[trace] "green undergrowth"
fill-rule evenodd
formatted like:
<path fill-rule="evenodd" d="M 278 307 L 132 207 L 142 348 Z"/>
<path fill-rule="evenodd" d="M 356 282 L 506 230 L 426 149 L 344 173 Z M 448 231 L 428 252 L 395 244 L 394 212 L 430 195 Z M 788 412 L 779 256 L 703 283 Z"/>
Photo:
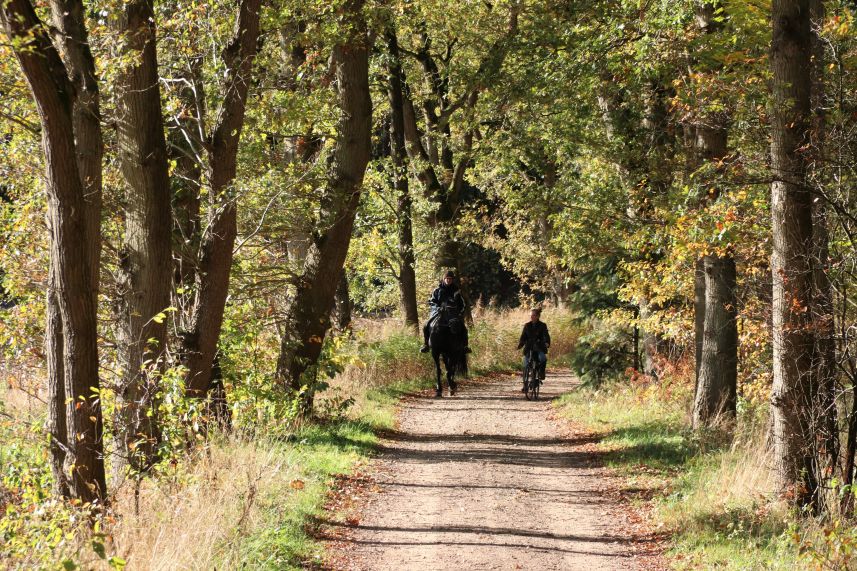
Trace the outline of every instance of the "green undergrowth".
<path fill-rule="evenodd" d="M 734 570 L 815 568 L 798 558 L 795 517 L 770 502 L 764 462 L 764 442 L 760 441 L 759 430 L 748 430 L 732 439 L 720 431 L 694 432 L 689 429 L 687 413 L 690 396 L 686 387 L 672 387 L 667 383 L 645 387 L 626 384 L 608 384 L 599 388 L 583 387 L 562 397 L 556 404 L 562 415 L 596 433 L 599 439 L 598 447 L 604 463 L 623 477 L 623 493 L 635 505 L 649 507 L 651 528 L 671 535 L 667 557 L 674 569 L 727 569 Z"/>
<path fill-rule="evenodd" d="M 251 531 L 241 538 L 220 558 L 218 568 L 285 569 L 305 569 L 322 558 L 323 553 L 307 522 L 324 518 L 325 501 L 335 476 L 349 472 L 372 451 L 377 441 L 373 427 L 367 423 L 344 420 L 325 425 L 310 425 L 296 432 L 293 440 L 269 444 L 285 465 L 293 467 L 294 473 L 289 479 L 287 487 L 271 485 L 260 491 L 258 502 L 258 511 Z"/>
<path fill-rule="evenodd" d="M 336 372 L 327 389 L 316 395 L 316 416 L 302 423 L 277 416 L 277 411 L 287 410 L 264 385 L 264 371 L 274 365 L 259 359 L 263 367 L 255 368 L 256 353 L 237 353 L 235 363 L 225 368 L 234 428 L 230 434 L 213 433 L 186 452 L 173 454 L 151 477 L 142 478 L 136 499 L 133 484 L 108 481 L 112 502 L 110 512 L 98 516 L 97 531 L 88 530 L 85 510 L 52 498 L 45 430 L 46 417 L 38 402 L 22 416 L 18 408 L 0 416 L 0 458 L 3 462 L 0 484 L 0 569 L 42 569 L 310 569 L 319 565 L 325 554 L 317 533 L 320 524 L 340 522 L 346 515 L 325 509 L 332 489 L 368 461 L 377 447 L 379 434 L 395 428 L 397 407 L 402 397 L 432 388 L 434 371 L 431 356 L 418 353 L 421 340 L 414 332 L 389 323 L 369 322 L 348 338 L 334 340 L 327 367 Z M 470 375 L 517 369 L 520 358 L 517 341 L 526 311 L 479 314 L 471 331 Z M 546 312 L 554 339 L 553 357 L 567 352 L 574 342 L 574 331 L 564 314 Z"/>

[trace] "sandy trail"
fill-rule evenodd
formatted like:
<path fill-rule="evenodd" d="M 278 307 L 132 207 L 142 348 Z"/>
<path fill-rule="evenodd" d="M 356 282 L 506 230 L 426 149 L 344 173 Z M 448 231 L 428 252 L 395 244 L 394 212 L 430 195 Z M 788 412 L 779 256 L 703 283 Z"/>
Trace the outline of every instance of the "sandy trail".
<path fill-rule="evenodd" d="M 586 571 L 635 568 L 627 523 L 614 501 L 604 496 L 605 475 L 582 439 L 573 438 L 559 421 L 552 420 L 550 399 L 573 388 L 574 380 L 569 374 L 549 374 L 538 402 L 525 401 L 513 376 L 462 383 L 456 397 L 410 399 L 402 404 L 399 430 L 387 436 L 370 470 L 377 487 L 360 515 L 359 525 L 351 527 L 332 547 L 330 567 L 343 570 L 386 570 L 581 569 Z"/>

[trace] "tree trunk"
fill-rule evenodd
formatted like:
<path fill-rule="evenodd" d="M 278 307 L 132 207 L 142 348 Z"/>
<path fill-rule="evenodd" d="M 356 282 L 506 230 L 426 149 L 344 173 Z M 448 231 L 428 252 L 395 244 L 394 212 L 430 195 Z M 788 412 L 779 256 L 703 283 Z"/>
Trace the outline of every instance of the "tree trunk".
<path fill-rule="evenodd" d="M 819 473 L 835 475 L 839 462 L 840 443 L 839 438 L 838 415 L 836 404 L 836 349 L 833 289 L 829 276 L 829 249 L 828 206 L 824 199 L 817 198 L 812 201 L 812 222 L 813 226 L 812 257 L 814 264 L 813 278 L 814 284 L 814 308 L 813 317 L 815 328 L 814 374 L 819 391 L 817 409 L 813 416 L 820 421 L 816 430 L 818 451 Z M 824 44 L 819 32 L 824 20 L 824 5 L 822 0 L 811 0 L 810 5 L 812 24 L 812 92 L 813 124 L 811 134 L 813 160 L 816 165 L 824 165 L 825 113 Z M 825 184 L 829 180 L 823 179 L 816 184 Z"/>
<path fill-rule="evenodd" d="M 241 0 L 235 35 L 224 51 L 224 60 L 229 71 L 223 105 L 212 136 L 209 164 L 214 212 L 203 240 L 196 281 L 196 295 L 190 328 L 184 337 L 182 351 L 187 369 L 186 388 L 189 395 L 203 397 L 211 386 L 212 365 L 217 349 L 228 292 L 234 245 L 237 232 L 237 209 L 232 188 L 237 168 L 237 152 L 244 121 L 247 99 L 259 34 L 259 15 L 261 0 Z"/>
<path fill-rule="evenodd" d="M 94 60 L 89 47 L 82 2 L 51 0 L 51 10 L 53 23 L 58 32 L 58 49 L 76 93 L 72 108 L 72 115 L 77 163 L 86 205 L 86 246 L 89 250 L 92 303 L 97 308 L 97 299 L 100 263 L 100 229 L 103 143 L 100 120 L 100 100 Z M 52 259 L 51 264 L 46 307 L 47 323 L 46 349 L 49 391 L 51 395 L 49 406 L 49 424 L 52 440 L 52 467 L 55 479 L 55 491 L 62 496 L 69 496 L 68 482 L 73 466 L 67 463 L 68 438 L 67 389 L 63 372 L 64 348 L 59 301 L 56 293 L 59 283 L 56 266 L 57 260 Z"/>
<path fill-rule="evenodd" d="M 52 260 L 49 272 L 48 287 L 46 295 L 46 320 L 45 343 L 48 389 L 48 429 L 50 436 L 50 451 L 54 493 L 59 496 L 68 497 L 70 493 L 68 479 L 65 471 L 66 451 L 69 447 L 66 407 L 67 394 L 64 373 L 64 359 L 63 326 L 58 296 L 58 290 L 60 285 L 57 264 Z"/>
<path fill-rule="evenodd" d="M 696 363 L 697 381 L 692 419 L 694 428 L 706 426 L 719 419 L 734 417 L 736 411 L 738 348 L 736 281 L 736 266 L 731 251 L 723 254 L 707 254 L 701 262 L 703 283 L 699 283 L 700 262 L 697 262 L 695 288 L 696 319 L 695 326 L 697 359 Z M 706 162 L 720 164 L 728 156 L 728 130 L 730 118 L 726 111 L 709 111 L 707 101 L 702 101 L 699 117 L 694 128 L 694 163 L 697 168 Z M 721 27 L 715 19 L 715 5 L 709 1 L 698 5 L 696 12 L 697 26 L 709 36 Z M 713 191 L 708 191 L 701 199 L 701 207 L 720 198 L 720 188 L 716 185 Z M 703 181 L 706 187 L 712 186 L 709 181 Z M 719 71 L 722 66 L 707 71 Z M 717 167 L 715 171 L 722 172 L 723 168 Z M 705 307 L 699 306 L 701 300 Z"/>
<path fill-rule="evenodd" d="M 219 361 L 219 354 L 216 354 L 212 363 L 211 386 L 209 392 L 209 398 L 206 404 L 208 416 L 215 420 L 220 430 L 226 432 L 230 431 L 232 427 L 232 415 L 228 405 L 227 396 L 223 380 L 222 370 Z"/>
<path fill-rule="evenodd" d="M 812 236 L 811 196 L 807 184 L 807 157 L 802 148 L 808 141 L 811 111 L 811 44 L 809 0 L 774 0 L 772 7 L 772 28 L 771 62 L 773 97 L 771 160 L 772 166 L 773 296 L 773 383 L 771 400 L 773 421 L 774 464 L 779 491 L 802 506 L 812 503 L 816 497 L 818 482 L 812 450 L 811 413 L 817 390 L 813 377 L 813 354 L 815 339 L 811 324 L 813 280 L 811 256 Z"/>
<path fill-rule="evenodd" d="M 700 366 L 702 359 L 702 353 L 704 333 L 706 292 L 705 269 L 704 258 L 700 258 L 695 262 L 694 271 L 694 334 L 695 356 L 695 368 L 696 390 L 698 393 L 699 383 Z"/>
<path fill-rule="evenodd" d="M 15 302 L 11 298 L 10 294 L 3 284 L 5 272 L 1 265 L 0 267 L 0 310 L 7 309 L 13 306 Z M 0 183 L 0 204 L 11 202 L 8 192 L 8 186 L 4 184 Z M 0 145 L 6 146 L 2 142 Z M 12 139 L 7 139 L 8 141 Z"/>
<path fill-rule="evenodd" d="M 0 18 L 32 92 L 42 124 L 42 143 L 45 154 L 51 263 L 51 283 L 56 304 L 49 302 L 49 333 L 58 334 L 56 318 L 61 321 L 62 339 L 52 345 L 62 353 L 49 353 L 53 368 L 51 400 L 63 398 L 66 425 L 64 465 L 75 467 L 66 477 L 69 493 L 84 502 L 103 502 L 106 496 L 103 445 L 103 428 L 99 389 L 97 339 L 97 312 L 92 254 L 95 249 L 89 242 L 92 223 L 79 162 L 80 152 L 75 143 L 75 86 L 69 81 L 68 72 L 29 0 L 12 0 L 0 6 Z M 52 402 L 49 413 L 53 430 L 62 438 L 62 430 L 58 425 L 63 416 L 59 403 Z M 77 13 L 82 13 L 82 7 L 69 5 Z M 66 386 L 64 391 L 59 389 L 61 382 Z"/>
<path fill-rule="evenodd" d="M 156 401 L 167 340 L 166 320 L 157 316 L 169 306 L 172 273 L 171 240 L 172 219 L 167 154 L 158 77 L 153 0 L 134 0 L 125 4 L 119 16 L 118 29 L 124 40 L 122 55 L 131 61 L 118 75 L 116 88 L 118 161 L 126 184 L 125 235 L 120 260 L 122 298 L 120 302 L 120 346 L 123 375 L 116 395 L 118 412 L 115 433 L 117 474 L 124 469 L 126 462 L 136 471 L 145 471 L 154 460 L 159 438 Z"/>
<path fill-rule="evenodd" d="M 340 278 L 334 300 L 334 315 L 335 319 L 334 323 L 336 331 L 341 332 L 348 330 L 351 326 L 352 316 L 352 302 L 350 297 L 349 286 L 347 277 L 343 271 Z"/>
<path fill-rule="evenodd" d="M 718 420 L 734 418 L 736 410 L 737 384 L 737 348 L 738 340 L 735 299 L 736 273 L 735 263 L 731 256 L 706 255 L 704 260 L 705 284 L 706 297 L 705 308 L 704 337 L 699 378 L 693 412 L 693 427 L 698 428 L 709 425 Z"/>
<path fill-rule="evenodd" d="M 51 0 L 52 19 L 55 27 L 60 33 L 60 54 L 65 63 L 76 92 L 73 108 L 73 121 L 78 169 L 85 194 L 87 246 L 89 253 L 93 303 L 97 306 L 100 276 L 102 185 L 102 165 L 104 146 L 101 125 L 100 95 L 94 57 L 90 50 L 83 3 L 78 0 Z"/>
<path fill-rule="evenodd" d="M 347 15 L 353 24 L 346 42 L 334 47 L 332 61 L 336 79 L 335 86 L 341 111 L 336 142 L 330 158 L 327 182 L 302 275 L 296 278 L 293 293 L 286 311 L 281 349 L 277 366 L 276 377 L 296 393 L 305 385 L 310 389 L 304 393 L 301 405 L 303 414 L 311 412 L 314 383 L 312 378 L 304 379 L 304 373 L 315 366 L 321 352 L 323 340 L 330 325 L 330 313 L 348 249 L 366 167 L 368 163 L 371 143 L 371 120 L 372 112 L 368 78 L 368 61 L 369 47 L 364 36 L 365 26 L 361 15 L 362 1 L 353 1 L 346 4 Z"/>
<path fill-rule="evenodd" d="M 853 398 L 857 393 L 857 377 L 851 377 L 851 390 L 852 398 L 850 410 L 847 419 L 847 428 L 845 449 L 845 456 L 843 470 L 843 485 L 850 487 L 854 485 L 855 457 L 857 453 L 857 398 Z M 854 498 L 853 494 L 844 494 L 841 503 L 843 511 L 847 514 L 852 514 L 854 509 Z"/>
<path fill-rule="evenodd" d="M 644 374 L 653 378 L 657 379 L 658 375 L 657 362 L 657 356 L 659 348 L 659 337 L 655 334 L 649 331 L 644 322 L 651 317 L 654 310 L 650 301 L 648 298 L 642 298 L 639 304 L 639 315 L 640 319 L 643 324 L 640 328 L 640 336 L 642 355 L 642 370 Z"/>
<path fill-rule="evenodd" d="M 635 373 L 641 371 L 640 354 L 640 330 L 639 326 L 635 324 L 633 328 L 632 337 L 632 349 L 633 353 L 632 360 L 632 367 Z M 638 308 L 635 312 L 635 316 L 638 315 Z"/>
<path fill-rule="evenodd" d="M 394 186 L 398 194 L 397 208 L 398 222 L 399 253 L 400 259 L 399 284 L 401 307 L 405 325 L 417 328 L 419 322 L 416 292 L 415 259 L 413 244 L 412 217 L 412 200 L 409 188 L 407 166 L 407 152 L 405 144 L 403 95 L 404 75 L 400 64 L 397 40 L 394 29 L 387 32 L 388 49 L 391 60 L 389 64 L 389 86 L 388 93 L 391 110 L 390 137 L 394 172 Z"/>

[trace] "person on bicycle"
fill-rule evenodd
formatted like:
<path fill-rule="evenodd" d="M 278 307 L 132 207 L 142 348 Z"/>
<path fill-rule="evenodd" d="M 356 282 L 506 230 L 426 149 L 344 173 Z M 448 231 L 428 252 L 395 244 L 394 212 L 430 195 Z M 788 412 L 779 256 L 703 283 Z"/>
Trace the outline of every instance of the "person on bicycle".
<path fill-rule="evenodd" d="M 539 379 L 544 381 L 547 358 L 546 354 L 551 342 L 550 335 L 546 324 L 540 320 L 541 308 L 533 308 L 530 313 L 530 321 L 524 325 L 522 333 L 519 340 L 518 349 L 524 349 L 523 368 L 523 385 L 522 392 L 526 393 L 527 385 L 526 373 L 528 366 L 528 360 L 531 350 L 539 362 Z"/>
<path fill-rule="evenodd" d="M 453 307 L 455 316 L 461 318 L 463 322 L 466 307 L 464 300 L 458 287 L 455 282 L 455 273 L 450 270 L 445 273 L 439 285 L 434 291 L 428 303 L 430 310 L 430 316 L 423 328 L 424 339 L 424 343 L 419 352 L 424 353 L 429 351 L 429 342 L 431 326 L 438 317 L 443 306 L 448 305 Z M 468 346 L 468 333 L 466 327 L 463 327 L 463 334 L 464 338 L 465 352 L 471 352 Z"/>

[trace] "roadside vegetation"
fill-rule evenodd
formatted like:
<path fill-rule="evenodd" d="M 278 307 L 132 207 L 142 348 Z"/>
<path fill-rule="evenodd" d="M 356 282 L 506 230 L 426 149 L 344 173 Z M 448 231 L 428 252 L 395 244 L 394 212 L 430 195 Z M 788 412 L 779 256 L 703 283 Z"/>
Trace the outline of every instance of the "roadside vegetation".
<path fill-rule="evenodd" d="M 639 376 L 622 379 L 615 378 L 599 386 L 585 385 L 559 399 L 555 405 L 563 417 L 598 436 L 598 450 L 605 464 L 622 477 L 622 495 L 643 512 L 652 531 L 666 535 L 667 559 L 673 569 L 785 570 L 796 569 L 851 569 L 857 562 L 857 545 L 853 531 L 839 516 L 832 523 L 795 509 L 773 495 L 771 453 L 768 443 L 765 409 L 742 408 L 739 431 L 729 422 L 696 432 L 690 426 L 689 411 L 693 396 L 693 385 L 686 366 L 675 368 L 658 381 Z"/>
<path fill-rule="evenodd" d="M 390 320 L 357 320 L 353 332 L 336 340 L 327 364 L 340 370 L 329 379 L 329 388 L 318 394 L 317 415 L 311 419 L 266 418 L 264 411 L 273 404 L 259 398 L 256 418 L 244 413 L 228 433 L 216 428 L 188 452 L 177 453 L 156 470 L 156 476 L 122 483 L 113 499 L 112 508 L 95 516 L 96 526 L 88 531 L 87 510 L 57 501 L 49 501 L 52 480 L 44 445 L 46 420 L 37 400 L 18 389 L 3 389 L 4 414 L 0 424 L 0 459 L 4 466 L 0 490 L 4 513 L 0 521 L 0 566 L 5 568 L 80 569 L 214 569 L 304 569 L 321 560 L 324 553 L 313 533 L 320 521 L 345 516 L 323 509 L 336 478 L 351 474 L 371 456 L 380 431 L 395 429 L 396 407 L 401 397 L 433 386 L 433 365 L 429 356 L 419 354 L 420 339 L 410 330 Z M 523 311 L 478 311 L 472 331 L 472 376 L 518 367 L 517 337 L 529 314 Z M 574 329 L 567 313 L 553 310 L 544 314 L 551 324 L 558 355 L 574 346 Z M 253 370 L 227 370 L 226 382 L 232 387 L 253 376 Z M 247 405 L 243 400 L 231 404 L 236 413 Z M 4 371 L 3 386 L 8 388 L 11 372 Z"/>

